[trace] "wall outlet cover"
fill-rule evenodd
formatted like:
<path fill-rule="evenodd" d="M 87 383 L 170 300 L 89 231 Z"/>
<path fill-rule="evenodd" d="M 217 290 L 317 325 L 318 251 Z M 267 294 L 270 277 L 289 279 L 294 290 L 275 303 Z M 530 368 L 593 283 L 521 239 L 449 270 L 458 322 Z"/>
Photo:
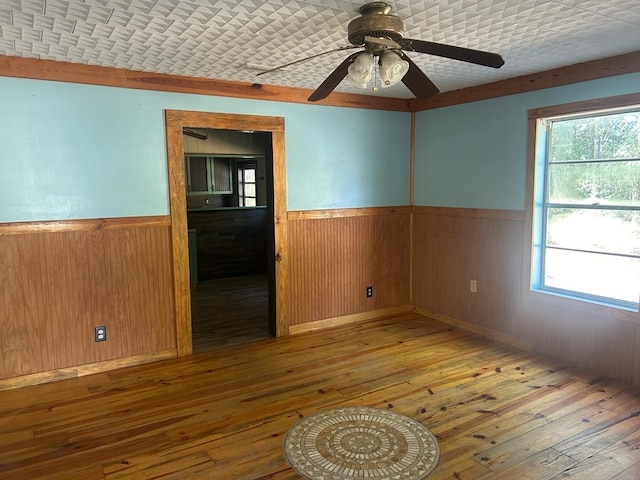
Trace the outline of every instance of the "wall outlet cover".
<path fill-rule="evenodd" d="M 102 342 L 106 341 L 106 326 L 99 326 L 95 327 L 95 342 Z"/>

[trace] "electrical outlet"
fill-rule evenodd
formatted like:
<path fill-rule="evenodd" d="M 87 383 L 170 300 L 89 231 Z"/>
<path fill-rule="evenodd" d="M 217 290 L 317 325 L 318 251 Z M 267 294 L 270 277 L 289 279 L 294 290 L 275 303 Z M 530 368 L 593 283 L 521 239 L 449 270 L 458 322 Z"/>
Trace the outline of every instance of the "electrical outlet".
<path fill-rule="evenodd" d="M 477 293 L 477 280 L 470 280 L 470 292 L 475 293 Z"/>
<path fill-rule="evenodd" d="M 372 286 L 367 286 L 366 289 L 366 297 L 369 298 L 373 296 L 373 290 Z"/>
<path fill-rule="evenodd" d="M 102 342 L 106 341 L 106 326 L 99 326 L 95 327 L 95 342 Z"/>

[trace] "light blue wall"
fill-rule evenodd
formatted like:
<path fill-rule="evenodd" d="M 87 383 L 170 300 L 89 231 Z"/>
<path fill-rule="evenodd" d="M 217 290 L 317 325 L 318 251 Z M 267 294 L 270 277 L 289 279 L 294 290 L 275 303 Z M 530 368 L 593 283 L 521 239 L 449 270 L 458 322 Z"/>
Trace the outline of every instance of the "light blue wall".
<path fill-rule="evenodd" d="M 410 179 L 410 114 L 334 107 L 317 107 L 311 110 L 303 105 L 293 105 L 288 108 L 296 112 L 295 120 L 286 123 L 287 149 L 287 186 L 290 210 L 326 209 L 371 206 L 409 205 Z"/>
<path fill-rule="evenodd" d="M 410 115 L 405 113 L 331 107 L 137 90 L 0 77 L 0 222 L 162 215 L 168 214 L 168 198 L 164 128 L 164 109 L 178 109 L 285 117 L 287 174 L 287 209 L 296 210 L 406 205 L 409 200 L 409 161 Z M 621 76 L 422 112 L 416 114 L 415 204 L 422 205 L 479 208 L 524 209 L 527 109 L 640 91 L 640 73 Z"/>
<path fill-rule="evenodd" d="M 158 215 L 168 214 L 168 197 L 164 110 L 171 109 L 277 116 L 285 117 L 287 184 L 287 206 L 289 210 L 405 205 L 409 202 L 409 159 L 410 117 L 408 113 L 388 112 L 137 90 L 0 77 L 0 222 L 7 222 Z"/>
<path fill-rule="evenodd" d="M 529 109 L 628 93 L 640 92 L 640 74 L 636 73 L 493 99 L 420 112 L 416 116 L 415 174 L 414 195 L 416 205 L 521 210 L 525 207 L 525 182 L 527 139 L 527 115 Z"/>

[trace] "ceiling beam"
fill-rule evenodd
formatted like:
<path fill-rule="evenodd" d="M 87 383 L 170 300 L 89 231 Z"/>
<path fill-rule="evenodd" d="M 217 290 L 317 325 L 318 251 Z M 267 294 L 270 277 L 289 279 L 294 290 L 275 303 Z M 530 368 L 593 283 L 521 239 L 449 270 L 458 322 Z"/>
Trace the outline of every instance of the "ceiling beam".
<path fill-rule="evenodd" d="M 163 91 L 273 101 L 310 104 L 307 99 L 313 90 L 297 88 L 276 86 L 255 83 L 246 83 L 221 80 L 144 72 L 106 67 L 9 56 L 0 56 L 0 76 L 67 82 L 137 89 Z M 326 99 L 314 103 L 318 105 L 323 105 L 409 112 L 408 99 L 382 97 L 367 95 L 347 94 L 334 92 Z"/>
<path fill-rule="evenodd" d="M 0 55 L 0 76 L 47 80 L 138 89 L 200 94 L 218 96 L 309 104 L 307 98 L 313 90 L 288 87 L 246 83 L 136 71 L 105 67 Z M 334 92 L 325 99 L 313 104 L 318 105 L 412 112 L 426 110 L 532 91 L 640 71 L 640 51 L 572 65 L 477 86 L 444 92 L 428 99 L 405 99 L 341 93 Z"/>
<path fill-rule="evenodd" d="M 411 111 L 415 112 L 505 96 L 603 78 L 636 72 L 640 72 L 640 51 L 630 53 L 576 64 L 555 69 L 499 81 L 487 84 L 445 92 L 428 99 L 411 99 L 409 103 Z"/>

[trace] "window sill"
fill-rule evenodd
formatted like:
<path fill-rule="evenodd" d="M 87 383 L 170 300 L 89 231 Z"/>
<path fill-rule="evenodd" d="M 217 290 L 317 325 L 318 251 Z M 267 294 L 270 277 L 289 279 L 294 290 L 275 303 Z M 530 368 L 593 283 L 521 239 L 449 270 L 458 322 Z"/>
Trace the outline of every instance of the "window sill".
<path fill-rule="evenodd" d="M 549 289 L 535 289 L 532 291 L 542 294 L 551 295 L 575 301 L 589 303 L 587 304 L 599 305 L 603 307 L 638 313 L 638 305 L 627 302 L 627 304 L 618 303 L 613 301 L 601 300 L 597 298 L 593 298 L 588 296 L 575 295 L 570 292 L 565 292 L 561 290 Z"/>
<path fill-rule="evenodd" d="M 528 288 L 524 291 L 524 299 L 534 304 L 539 304 L 582 312 L 589 315 L 608 318 L 636 323 L 640 323 L 640 314 L 637 309 L 627 308 L 617 305 L 616 306 L 595 301 L 588 299 L 574 297 L 556 292 L 541 290 L 532 290 Z"/>

